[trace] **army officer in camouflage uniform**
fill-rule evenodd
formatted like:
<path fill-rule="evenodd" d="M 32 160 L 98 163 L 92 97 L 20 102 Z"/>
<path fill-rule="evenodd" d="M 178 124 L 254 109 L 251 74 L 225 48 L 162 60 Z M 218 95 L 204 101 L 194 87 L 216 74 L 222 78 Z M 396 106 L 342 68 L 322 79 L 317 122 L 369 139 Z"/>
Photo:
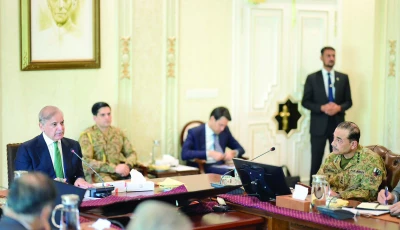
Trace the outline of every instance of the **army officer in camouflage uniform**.
<path fill-rule="evenodd" d="M 359 143 L 360 135 L 360 129 L 354 122 L 341 122 L 334 131 L 334 139 L 332 143 L 333 151 L 321 166 L 317 174 L 322 175 L 326 175 L 332 191 L 330 196 L 338 196 L 344 199 L 350 199 L 362 201 L 371 201 L 376 200 L 377 196 L 378 188 L 386 176 L 386 171 L 384 163 L 381 157 L 370 149 L 362 147 Z"/>
<path fill-rule="evenodd" d="M 97 102 L 92 107 L 93 118 L 96 124 L 86 129 L 81 135 L 79 139 L 84 159 L 101 175 L 104 181 L 111 181 L 123 179 L 130 175 L 130 171 L 136 163 L 137 157 L 136 153 L 133 149 L 128 139 L 121 130 L 115 127 L 111 126 L 112 119 L 110 106 L 104 102 Z M 95 176 L 91 170 L 85 167 L 85 176 L 87 181 L 100 182 L 99 178 Z"/>

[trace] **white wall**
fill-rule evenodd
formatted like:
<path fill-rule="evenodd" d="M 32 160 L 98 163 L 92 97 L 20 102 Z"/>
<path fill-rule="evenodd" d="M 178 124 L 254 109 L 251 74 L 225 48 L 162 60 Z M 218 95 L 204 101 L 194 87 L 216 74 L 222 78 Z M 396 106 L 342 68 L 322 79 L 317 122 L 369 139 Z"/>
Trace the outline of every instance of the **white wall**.
<path fill-rule="evenodd" d="M 134 146 L 144 160 L 147 156 L 153 139 L 160 138 L 164 124 L 162 116 L 165 105 L 165 81 L 166 39 L 165 4 L 171 0 L 134 0 L 128 12 L 133 15 L 130 23 L 132 69 L 131 80 L 124 79 L 124 86 L 132 90 L 128 105 L 121 105 L 121 98 L 120 61 L 119 14 L 122 7 L 118 5 L 119 1 L 101 0 L 101 68 L 88 70 L 30 71 L 20 71 L 19 24 L 19 0 L 0 0 L 0 110 L 1 114 L 0 125 L 0 186 L 7 185 L 6 151 L 6 143 L 23 142 L 39 134 L 37 114 L 42 107 L 51 103 L 63 109 L 66 123 L 66 137 L 77 139 L 82 130 L 93 123 L 90 108 L 94 102 L 102 100 L 109 102 L 113 108 L 114 124 L 124 124 L 123 130 L 127 132 Z M 232 0 L 176 0 L 179 10 L 177 38 L 177 90 L 178 96 L 176 125 L 179 132 L 186 122 L 197 119 L 206 121 L 213 107 L 224 105 L 231 109 L 233 104 L 232 71 L 232 25 L 234 19 L 232 15 Z M 341 45 L 338 49 L 338 70 L 348 73 L 351 81 L 354 104 L 347 117 L 360 125 L 363 133 L 362 142 L 367 144 L 380 143 L 384 131 L 380 128 L 383 121 L 382 103 L 385 99 L 382 72 L 386 69 L 381 60 L 385 54 L 386 40 L 376 34 L 382 32 L 382 23 L 387 0 L 340 0 L 338 11 L 338 22 L 341 26 L 340 35 Z M 210 98 L 203 98 L 211 95 L 206 93 L 191 99 L 186 97 L 186 93 L 198 89 L 207 89 L 216 90 L 218 96 Z M 120 108 L 131 111 L 132 117 L 117 120 L 116 114 Z M 238 125 L 233 116 L 232 129 Z M 390 30 L 399 30 L 398 26 L 391 26 Z M 398 117 L 397 113 L 391 117 Z"/>
<path fill-rule="evenodd" d="M 342 64 L 339 70 L 349 74 L 351 88 L 353 101 L 353 106 L 348 112 L 346 119 L 354 122 L 360 126 L 361 132 L 361 144 L 367 145 L 372 144 L 382 144 L 383 131 L 382 126 L 383 122 L 381 116 L 383 109 L 383 82 L 384 74 L 380 69 L 382 57 L 379 51 L 381 49 L 380 44 L 385 42 L 375 35 L 383 32 L 381 30 L 382 24 L 374 23 L 381 20 L 380 8 L 386 1 L 374 0 L 342 0 L 342 5 L 339 11 L 340 20 L 342 28 L 341 41 L 342 41 L 341 52 L 337 55 Z"/>
<path fill-rule="evenodd" d="M 231 98 L 232 94 L 231 87 L 232 81 L 231 77 L 232 61 L 232 7 L 233 1 L 229 0 L 204 0 L 200 1 L 196 0 L 180 0 L 180 9 L 179 31 L 178 39 L 180 52 L 179 53 L 178 75 L 179 77 L 178 128 L 179 132 L 185 124 L 192 120 L 199 120 L 208 121 L 212 109 L 218 106 L 222 106 L 231 107 Z M 213 97 L 214 93 L 201 92 L 196 98 L 189 98 L 185 95 L 199 89 L 211 90 L 217 93 L 217 97 Z"/>
<path fill-rule="evenodd" d="M 1 118 L 0 128 L 1 132 L 0 141 L 1 150 L 0 155 L 1 175 L 0 186 L 7 186 L 6 147 L 7 143 L 23 142 L 32 138 L 40 133 L 37 114 L 44 105 L 57 105 L 64 113 L 66 129 L 66 137 L 77 139 L 83 129 L 93 123 L 90 109 L 94 102 L 102 100 L 109 102 L 111 106 L 117 107 L 118 74 L 118 38 L 115 29 L 117 25 L 117 13 L 113 1 L 101 0 L 101 69 L 75 70 L 41 71 L 20 71 L 19 15 L 19 1 L 0 0 L 0 67 L 1 91 L 0 98 Z"/>

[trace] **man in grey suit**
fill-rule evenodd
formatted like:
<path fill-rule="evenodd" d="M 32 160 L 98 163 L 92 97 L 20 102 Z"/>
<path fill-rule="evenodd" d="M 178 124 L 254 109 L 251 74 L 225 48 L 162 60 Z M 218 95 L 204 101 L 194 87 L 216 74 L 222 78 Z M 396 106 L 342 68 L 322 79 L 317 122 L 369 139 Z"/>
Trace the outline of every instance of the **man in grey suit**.
<path fill-rule="evenodd" d="M 321 49 L 321 56 L 320 58 L 323 63 L 323 69 L 311 74 L 307 77 L 304 87 L 304 92 L 302 102 L 303 107 L 311 111 L 310 131 L 311 137 L 311 160 L 310 185 L 312 182 L 312 175 L 317 173 L 322 162 L 326 141 L 327 139 L 331 144 L 333 140 L 333 133 L 338 124 L 345 120 L 345 111 L 352 106 L 352 102 L 351 93 L 348 75 L 333 70 L 335 63 L 335 49 L 331 47 L 325 47 Z M 332 152 L 332 147 L 330 144 L 330 152 Z"/>
<path fill-rule="evenodd" d="M 393 204 L 390 209 L 390 212 L 393 214 L 400 214 L 400 201 L 399 203 L 400 195 L 400 181 L 393 190 L 392 192 L 388 192 L 383 189 L 378 193 L 378 197 L 377 199 L 380 204 Z"/>

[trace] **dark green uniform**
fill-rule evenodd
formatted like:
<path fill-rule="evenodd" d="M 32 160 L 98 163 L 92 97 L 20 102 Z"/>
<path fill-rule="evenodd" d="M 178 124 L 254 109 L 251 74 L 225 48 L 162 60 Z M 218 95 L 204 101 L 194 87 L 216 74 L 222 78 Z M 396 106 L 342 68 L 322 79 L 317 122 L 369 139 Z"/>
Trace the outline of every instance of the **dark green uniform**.
<path fill-rule="evenodd" d="M 88 128 L 80 135 L 79 142 L 81 146 L 84 159 L 101 175 L 104 181 L 111 181 L 121 179 L 120 175 L 115 172 L 115 167 L 119 164 L 124 163 L 132 167 L 137 163 L 137 155 L 127 138 L 120 129 L 111 126 L 108 130 L 107 135 L 103 134 L 97 125 Z M 93 175 L 92 171 L 84 165 L 86 181 L 91 182 L 100 182 L 99 178 Z"/>
<path fill-rule="evenodd" d="M 340 194 L 343 199 L 353 199 L 363 201 L 372 201 L 376 200 L 379 186 L 382 182 L 383 178 L 386 178 L 386 169 L 382 158 L 378 154 L 367 148 L 363 148 L 360 144 L 354 156 L 343 170 L 340 166 L 342 156 L 331 153 L 321 166 L 317 174 L 326 176 L 332 190 Z"/>

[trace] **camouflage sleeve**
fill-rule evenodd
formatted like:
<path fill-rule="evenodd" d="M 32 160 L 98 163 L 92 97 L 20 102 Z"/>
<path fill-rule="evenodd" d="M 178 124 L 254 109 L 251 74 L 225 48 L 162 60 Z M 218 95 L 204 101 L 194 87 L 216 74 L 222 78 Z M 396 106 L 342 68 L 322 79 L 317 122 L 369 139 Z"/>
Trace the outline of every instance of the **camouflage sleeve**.
<path fill-rule="evenodd" d="M 83 158 L 93 169 L 99 173 L 103 172 L 108 173 L 115 173 L 115 165 L 101 160 L 96 159 L 100 159 L 97 153 L 95 155 L 94 151 L 92 142 L 93 143 L 90 133 L 84 132 L 86 133 L 82 133 L 79 139 L 79 143 L 81 146 L 83 157 Z M 93 171 L 84 164 L 83 163 L 85 174 L 93 174 Z M 100 155 L 102 155 L 101 152 Z"/>
<path fill-rule="evenodd" d="M 386 170 L 382 158 L 378 156 L 374 158 L 367 158 L 367 164 L 361 164 L 359 169 L 365 171 L 363 178 L 360 183 L 352 186 L 357 188 L 348 191 L 344 191 L 340 193 L 341 197 L 344 199 L 355 199 L 365 201 L 372 201 L 376 200 L 378 192 L 379 187 L 383 180 L 383 178 L 386 178 Z"/>
<path fill-rule="evenodd" d="M 122 133 L 123 138 L 123 142 L 122 153 L 125 157 L 126 159 L 125 163 L 133 167 L 134 166 L 137 164 L 137 155 L 135 151 L 130 143 L 128 139 L 125 135 L 126 134 Z"/>
<path fill-rule="evenodd" d="M 324 167 L 325 168 L 328 163 L 329 165 L 329 159 L 331 158 L 327 157 L 329 158 L 326 158 L 324 162 L 320 167 L 317 173 L 317 175 L 325 175 L 324 171 Z"/>

